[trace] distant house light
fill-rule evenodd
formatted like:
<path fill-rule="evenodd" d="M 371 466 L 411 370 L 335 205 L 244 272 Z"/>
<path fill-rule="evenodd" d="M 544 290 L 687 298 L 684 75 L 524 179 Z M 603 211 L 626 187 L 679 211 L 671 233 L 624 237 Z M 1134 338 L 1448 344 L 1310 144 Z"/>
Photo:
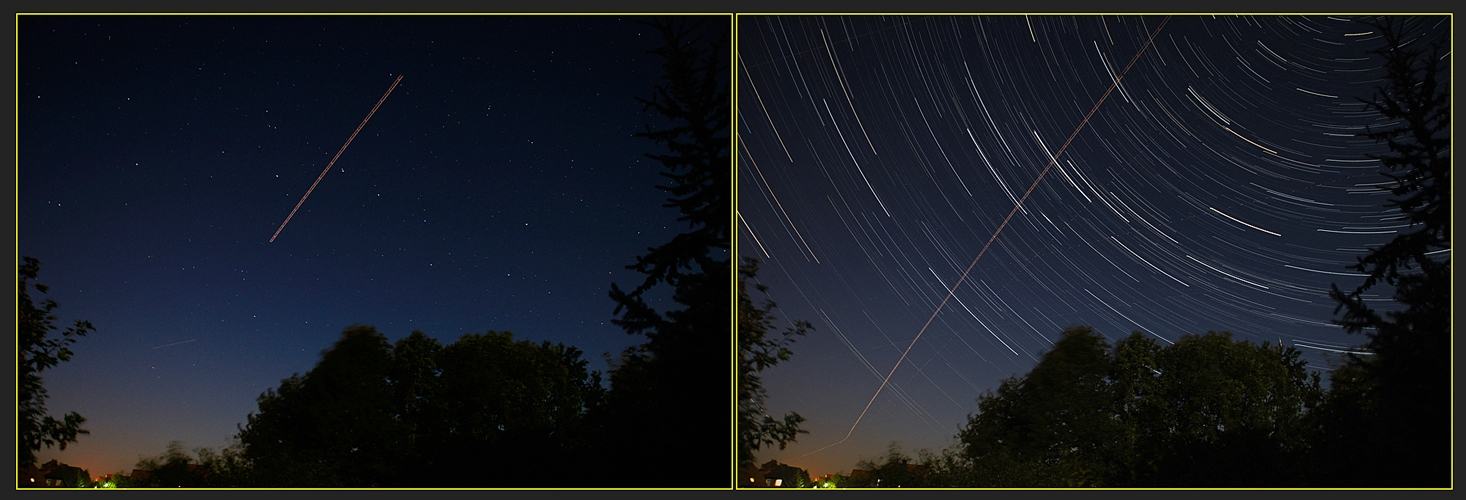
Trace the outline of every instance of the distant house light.
<path fill-rule="evenodd" d="M 777 487 L 782 487 L 782 484 L 783 480 L 781 479 L 775 479 L 774 486 Z"/>

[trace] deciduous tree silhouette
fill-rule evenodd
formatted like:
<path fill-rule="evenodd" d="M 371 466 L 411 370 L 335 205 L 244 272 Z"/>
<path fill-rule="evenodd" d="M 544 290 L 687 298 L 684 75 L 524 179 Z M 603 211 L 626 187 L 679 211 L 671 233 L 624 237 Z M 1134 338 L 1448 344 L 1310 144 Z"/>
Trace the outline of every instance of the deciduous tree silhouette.
<path fill-rule="evenodd" d="M 1123 475 L 1109 482 L 1117 485 L 1155 487 L 1298 487 L 1310 485 L 1300 465 L 1307 456 L 1310 434 L 1305 420 L 1323 397 L 1319 375 L 1310 373 L 1296 348 L 1234 340 L 1228 332 L 1188 335 L 1162 348 L 1151 338 L 1135 333 L 1120 348 L 1141 351 L 1130 359 L 1144 360 L 1123 377 L 1139 381 L 1136 397 L 1122 402 L 1135 408 L 1127 421 L 1135 435 L 1128 481 Z"/>
<path fill-rule="evenodd" d="M 467 334 L 443 348 L 437 359 L 439 391 L 432 392 L 440 418 L 418 422 L 417 427 L 430 429 L 415 454 L 423 464 L 431 464 L 434 487 L 541 487 L 600 486 L 583 483 L 585 476 L 566 472 L 600 465 L 582 460 L 586 452 L 587 430 L 584 416 L 601 404 L 603 394 L 598 373 L 590 372 L 578 348 L 547 342 L 537 343 L 515 339 L 507 332 L 489 332 L 485 334 Z"/>
<path fill-rule="evenodd" d="M 1125 421 L 1116 418 L 1115 398 L 1108 383 L 1113 361 L 1105 338 L 1087 326 L 1067 328 L 1062 336 L 1027 375 L 1004 380 L 996 391 L 985 394 L 979 400 L 979 412 L 971 416 L 958 435 L 966 456 L 978 469 L 974 475 L 984 481 L 981 486 L 1016 487 L 1078 487 L 1097 486 L 1114 474 L 1119 462 L 1117 455 L 1129 452 L 1114 449 L 1125 444 Z"/>
<path fill-rule="evenodd" d="M 393 403 L 393 394 L 389 376 L 392 364 L 391 348 L 383 335 L 370 326 L 354 325 L 345 330 L 339 340 L 322 354 L 316 366 L 303 375 L 294 375 L 259 397 L 258 412 L 251 413 L 238 435 L 246 454 L 253 463 L 260 486 L 283 487 L 365 487 L 392 486 L 389 476 L 405 451 L 401 446 L 402 427 Z"/>
<path fill-rule="evenodd" d="M 856 468 L 865 471 L 858 475 L 852 469 L 852 475 L 841 483 L 841 487 L 860 488 L 910 488 L 927 486 L 928 472 L 922 463 L 913 463 L 913 458 L 903 452 L 897 442 L 890 442 L 886 454 L 874 458 L 857 461 Z"/>
<path fill-rule="evenodd" d="M 1070 327 L 1027 375 L 1006 379 L 997 390 L 980 397 L 978 410 L 958 434 L 960 461 L 946 455 L 933 469 L 969 482 L 940 478 L 935 481 L 948 486 L 1021 487 L 1279 487 L 1305 485 L 1298 463 L 1307 455 L 1307 415 L 1320 399 L 1319 377 L 1308 373 L 1297 349 L 1233 340 L 1227 332 L 1186 336 L 1164 347 L 1137 332 L 1111 348 L 1103 337 L 1088 327 Z"/>
<path fill-rule="evenodd" d="M 123 487 L 134 488 L 204 488 L 212 486 L 207 468 L 201 465 L 198 460 L 187 452 L 180 441 L 169 442 L 166 451 L 156 456 L 140 459 L 136 465 L 137 469 L 148 471 L 144 477 L 132 476 Z"/>
<path fill-rule="evenodd" d="M 372 327 L 359 325 L 348 328 L 311 371 L 290 377 L 260 397 L 258 410 L 238 434 L 249 467 L 248 486 L 266 487 L 586 487 L 584 475 L 564 473 L 596 465 L 582 461 L 588 436 L 584 418 L 600 404 L 603 394 L 598 373 L 588 371 L 580 350 L 566 345 L 515 340 L 508 331 L 466 335 L 446 346 L 418 331 L 392 345 Z"/>
<path fill-rule="evenodd" d="M 107 488 L 240 488 L 254 486 L 250 479 L 252 472 L 251 465 L 244 457 L 238 443 L 218 450 L 210 448 L 199 448 L 192 454 L 185 450 L 182 441 L 171 441 L 165 451 L 155 456 L 142 458 L 137 462 L 135 468 L 146 472 L 139 474 L 124 474 L 122 470 L 111 476 L 110 485 L 101 486 Z"/>
<path fill-rule="evenodd" d="M 41 261 L 32 257 L 25 257 L 18 269 L 17 352 L 18 356 L 17 375 L 17 425 L 18 465 L 22 468 L 35 464 L 37 452 L 43 447 L 57 447 L 64 450 L 68 443 L 77 442 L 77 436 L 90 433 L 80 427 L 86 420 L 76 412 L 67 413 L 59 420 L 47 414 L 45 404 L 48 394 L 42 383 L 41 372 L 70 359 L 72 351 L 67 347 L 95 329 L 89 321 L 77 320 L 58 337 L 51 337 L 57 318 L 52 312 L 59 306 L 54 300 L 47 299 L 37 306 L 31 298 L 31 287 L 40 293 L 48 292 L 48 287 L 36 281 Z"/>
<path fill-rule="evenodd" d="M 738 383 L 738 426 L 740 467 L 752 466 L 755 462 L 754 453 L 764 447 L 777 445 L 782 449 L 804 432 L 798 425 L 805 419 L 796 412 L 789 412 L 779 420 L 767 414 L 764 404 L 766 393 L 762 386 L 759 372 L 791 357 L 790 344 L 813 327 L 808 321 L 795 320 L 793 326 L 780 332 L 774 325 L 775 317 L 771 315 L 777 304 L 767 299 L 761 304 L 755 304 L 747 291 L 747 282 L 756 278 L 759 261 L 746 257 L 739 269 L 738 292 L 738 325 L 740 377 Z M 755 290 L 766 293 L 767 285 L 755 284 Z"/>

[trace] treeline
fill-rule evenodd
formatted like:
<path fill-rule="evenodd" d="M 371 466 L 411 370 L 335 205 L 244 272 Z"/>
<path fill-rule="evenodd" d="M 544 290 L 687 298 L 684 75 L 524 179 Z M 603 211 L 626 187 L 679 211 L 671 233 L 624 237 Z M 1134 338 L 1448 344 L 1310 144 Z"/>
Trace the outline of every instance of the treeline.
<path fill-rule="evenodd" d="M 165 454 L 140 462 L 138 468 L 153 472 L 130 482 L 133 487 L 453 487 L 604 486 L 593 472 L 610 460 L 604 437 L 612 432 L 599 373 L 589 371 L 579 349 L 556 343 L 516 340 L 507 332 L 467 334 L 447 346 L 418 331 L 390 345 L 385 336 L 370 326 L 350 326 L 311 371 L 288 378 L 259 397 L 259 408 L 238 431 L 236 445 L 219 451 L 200 449 L 195 457 L 175 445 Z"/>
<path fill-rule="evenodd" d="M 1112 344 L 1088 326 L 1070 327 L 1029 373 L 1008 379 L 979 399 L 979 407 L 957 434 L 958 443 L 938 454 L 924 451 L 912 458 L 894 445 L 886 454 L 856 465 L 868 472 L 839 480 L 840 487 L 975 487 L 979 488 L 1130 487 L 1266 487 L 1449 487 L 1449 449 L 1426 442 L 1449 443 L 1450 433 L 1422 437 L 1418 430 L 1390 425 L 1441 430 L 1447 415 L 1419 412 L 1413 422 L 1381 419 L 1379 385 L 1368 381 L 1368 366 L 1351 362 L 1335 369 L 1330 390 L 1323 390 L 1319 373 L 1309 370 L 1296 348 L 1239 341 L 1226 332 L 1184 336 L 1171 345 L 1137 332 Z M 1407 410 L 1428 407 L 1434 402 L 1405 402 Z"/>
<path fill-rule="evenodd" d="M 1328 399 L 1317 374 L 1309 371 L 1295 348 L 1238 341 L 1226 332 L 1184 336 L 1173 344 L 1164 344 L 1137 332 L 1112 344 L 1090 327 L 1070 327 L 1028 374 L 1007 379 L 979 399 L 979 409 L 958 432 L 958 444 L 939 455 L 926 454 L 916 461 L 894 449 L 884 457 L 862 464 L 874 473 L 845 482 L 842 486 L 859 486 L 906 487 L 1282 487 L 1339 486 L 1324 479 L 1327 466 L 1309 445 L 1320 435 L 1314 430 L 1334 424 L 1322 420 Z"/>

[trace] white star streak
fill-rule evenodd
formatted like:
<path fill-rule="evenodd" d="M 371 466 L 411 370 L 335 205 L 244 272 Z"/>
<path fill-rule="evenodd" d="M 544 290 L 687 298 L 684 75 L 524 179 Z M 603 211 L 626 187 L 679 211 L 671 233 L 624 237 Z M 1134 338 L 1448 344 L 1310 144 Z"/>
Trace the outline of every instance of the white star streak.
<path fill-rule="evenodd" d="M 837 124 L 833 115 L 828 106 L 827 100 L 822 99 L 828 113 L 831 118 L 831 122 L 834 126 L 844 145 L 847 151 L 860 174 L 875 198 L 889 218 L 891 216 L 889 211 L 885 206 L 883 202 L 870 183 L 859 163 L 855 158 Z"/>
<path fill-rule="evenodd" d="M 1240 220 L 1218 210 L 1213 207 L 1207 207 L 1212 210 L 1212 211 L 1224 216 L 1233 221 L 1259 231 L 1276 236 L 1281 236 L 1281 234 L 1261 228 Z"/>

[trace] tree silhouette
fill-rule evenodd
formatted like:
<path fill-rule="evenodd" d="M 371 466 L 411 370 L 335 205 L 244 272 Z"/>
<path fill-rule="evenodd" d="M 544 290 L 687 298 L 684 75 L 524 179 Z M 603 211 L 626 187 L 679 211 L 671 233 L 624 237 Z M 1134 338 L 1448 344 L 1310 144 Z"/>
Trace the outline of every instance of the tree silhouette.
<path fill-rule="evenodd" d="M 72 351 L 67 347 L 95 329 L 89 321 L 77 320 L 57 338 L 50 335 L 57 328 L 54 323 L 58 318 L 52 313 L 58 306 L 54 300 L 46 299 L 39 307 L 32 301 L 30 289 L 34 288 L 39 293 L 47 293 L 48 287 L 38 282 L 33 283 L 39 272 L 40 260 L 25 256 L 18 269 L 17 352 L 18 356 L 17 377 L 17 424 L 18 466 L 24 468 L 35 464 L 37 452 L 43 447 L 57 447 L 64 450 L 68 443 L 77 442 L 77 436 L 90 433 L 80 427 L 86 420 L 76 412 L 68 413 L 58 420 L 48 414 L 45 404 L 48 394 L 42 383 L 41 372 L 70 359 Z"/>
<path fill-rule="evenodd" d="M 1189 335 L 1166 347 L 1136 332 L 1111 349 L 1104 337 L 1084 326 L 1065 329 L 1063 336 L 1027 375 L 1005 379 L 997 390 L 980 397 L 979 410 L 958 433 L 958 451 L 927 462 L 935 464 L 931 469 L 945 476 L 931 481 L 946 486 L 1014 487 L 1265 487 L 1302 486 L 1300 462 L 1307 456 L 1308 415 L 1322 397 L 1319 378 L 1308 373 L 1297 349 L 1233 340 L 1227 332 Z"/>
<path fill-rule="evenodd" d="M 891 441 L 885 454 L 874 458 L 857 461 L 856 468 L 864 471 L 858 474 L 852 469 L 852 475 L 841 483 L 841 487 L 862 488 L 907 488 L 927 486 L 927 471 L 924 465 L 913 462 L 913 458 L 903 452 L 898 443 Z"/>
<path fill-rule="evenodd" d="M 580 487 L 583 476 L 563 474 L 565 469 L 581 469 L 588 432 L 584 419 L 602 400 L 599 373 L 589 372 L 580 351 L 566 345 L 515 340 L 508 331 L 465 335 L 446 347 L 419 331 L 391 345 L 373 327 L 357 325 L 348 328 L 306 375 L 294 375 L 259 397 L 259 411 L 251 414 L 238 436 L 249 474 L 230 473 L 256 487 Z M 233 468 L 233 456 L 225 452 L 215 461 Z"/>
<path fill-rule="evenodd" d="M 384 336 L 370 326 L 354 325 L 345 330 L 339 340 L 323 352 L 317 365 L 304 375 L 294 375 L 259 397 L 259 411 L 249 415 L 245 426 L 240 429 L 239 438 L 261 484 L 277 487 L 371 487 L 392 485 L 385 482 L 402 453 L 399 437 L 402 433 L 393 403 L 389 375 L 392 362 L 391 349 Z"/>
<path fill-rule="evenodd" d="M 614 322 L 631 334 L 646 335 L 647 341 L 623 352 L 611 376 L 601 449 L 615 451 L 605 464 L 610 484 L 645 485 L 645 468 L 656 462 L 662 475 L 655 480 L 658 486 L 725 486 L 731 450 L 720 445 L 729 441 L 731 369 L 729 356 L 732 269 L 729 256 L 730 199 L 728 62 L 726 25 L 679 18 L 652 23 L 666 43 L 652 52 L 664 59 L 665 80 L 649 99 L 638 100 L 672 122 L 668 128 L 637 133 L 667 148 L 667 153 L 646 155 L 662 164 L 668 184 L 657 186 L 670 195 L 665 206 L 676 208 L 689 229 L 639 257 L 628 268 L 645 275 L 643 282 L 629 291 L 613 284 L 609 294 L 616 304 Z M 669 293 L 677 308 L 660 312 L 647 301 L 650 295 Z"/>
<path fill-rule="evenodd" d="M 468 334 L 442 349 L 437 359 L 439 391 L 432 393 L 439 418 L 419 422 L 417 427 L 429 429 L 420 440 L 424 443 L 415 454 L 422 464 L 430 464 L 433 486 L 454 487 L 595 486 L 581 483 L 582 475 L 565 475 L 565 471 L 596 465 L 581 460 L 587 443 L 586 415 L 600 404 L 603 394 L 598 373 L 590 372 L 578 349 L 558 344 L 515 341 L 508 332 L 489 332 L 485 334 Z"/>
<path fill-rule="evenodd" d="M 109 488 L 240 488 L 253 486 L 251 479 L 252 470 L 250 462 L 245 459 L 238 443 L 218 450 L 210 448 L 198 448 L 191 455 L 180 441 L 171 441 L 165 451 L 155 456 L 141 458 L 134 467 L 145 473 L 126 475 L 121 472 L 111 475 L 110 484 L 102 487 Z"/>
<path fill-rule="evenodd" d="M 1318 375 L 1309 373 L 1298 349 L 1234 340 L 1227 332 L 1187 335 L 1170 345 L 1158 348 L 1141 345 L 1155 341 L 1136 333 L 1122 347 L 1154 354 L 1141 367 L 1138 397 L 1129 402 L 1137 409 L 1130 414 L 1135 436 L 1130 475 L 1134 486 L 1182 487 L 1305 487 L 1307 480 L 1299 467 L 1307 453 L 1309 431 L 1305 420 L 1323 396 Z"/>
<path fill-rule="evenodd" d="M 738 294 L 739 381 L 738 404 L 739 459 L 741 468 L 755 464 L 754 452 L 766 446 L 778 445 L 781 450 L 805 431 L 798 426 L 805 419 L 796 412 L 788 412 L 780 421 L 767 414 L 764 405 L 766 393 L 757 374 L 763 370 L 789 359 L 793 352 L 787 347 L 813 327 L 808 321 L 796 320 L 790 328 L 777 333 L 773 323 L 776 318 L 771 313 L 777 306 L 771 299 L 760 305 L 755 304 L 747 291 L 747 281 L 755 279 L 759 262 L 752 258 L 745 258 L 739 269 Z M 755 290 L 766 293 L 767 286 L 756 283 Z"/>
<path fill-rule="evenodd" d="M 1116 418 L 1109 377 L 1112 361 L 1106 339 L 1088 326 L 1066 328 L 1061 337 L 1025 377 L 1005 379 L 996 391 L 985 394 L 979 400 L 979 412 L 973 415 L 958 435 L 968 459 L 979 468 L 975 475 L 984 479 L 983 486 L 1028 487 L 1096 486 L 1113 474 L 1115 455 L 1125 436 L 1124 421 Z"/>
<path fill-rule="evenodd" d="M 1363 461 L 1377 460 L 1369 468 L 1382 486 L 1444 486 L 1449 484 L 1451 371 L 1450 352 L 1450 89 L 1445 58 L 1450 49 L 1448 32 L 1421 26 L 1428 18 L 1389 18 L 1374 23 L 1385 44 L 1371 53 L 1384 59 L 1385 80 L 1372 99 L 1364 101 L 1367 110 L 1377 112 L 1385 124 L 1383 129 L 1369 128 L 1364 136 L 1387 144 L 1390 154 L 1376 155 L 1395 184 L 1386 207 L 1400 211 L 1412 227 L 1359 259 L 1351 268 L 1367 275 L 1362 284 L 1347 293 L 1334 284 L 1330 294 L 1343 314 L 1337 322 L 1351 333 L 1366 333 L 1371 357 L 1352 356 L 1350 360 L 1358 369 L 1335 381 L 1374 387 L 1348 389 L 1379 400 L 1358 410 L 1368 413 L 1373 429 L 1359 431 L 1366 434 L 1385 433 L 1387 440 L 1359 440 L 1380 445 L 1360 454 Z M 1393 289 L 1394 309 L 1381 312 L 1364 302 L 1364 294 L 1382 285 Z"/>
<path fill-rule="evenodd" d="M 207 469 L 200 464 L 198 460 L 187 452 L 180 441 L 171 441 L 165 452 L 155 456 L 140 459 L 136 465 L 137 469 L 148 471 L 143 477 L 133 476 L 123 487 L 136 488 L 202 488 L 214 486 L 210 484 Z"/>

